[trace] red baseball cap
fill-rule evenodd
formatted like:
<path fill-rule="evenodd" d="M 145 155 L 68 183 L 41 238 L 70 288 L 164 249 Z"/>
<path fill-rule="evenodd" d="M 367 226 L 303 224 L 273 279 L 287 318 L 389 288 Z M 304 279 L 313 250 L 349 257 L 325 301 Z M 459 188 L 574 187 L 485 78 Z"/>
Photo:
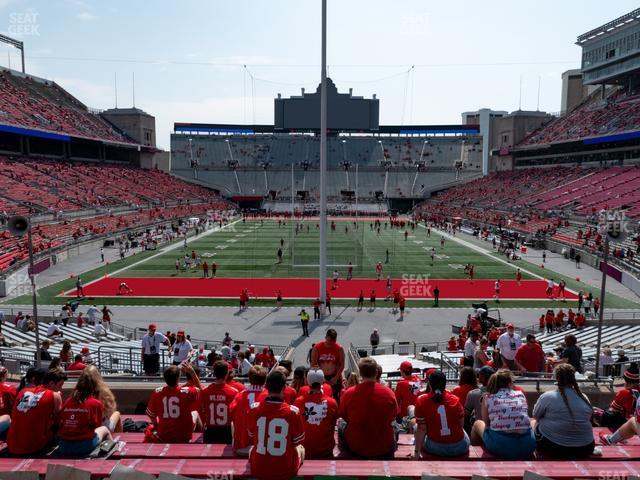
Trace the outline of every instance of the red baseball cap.
<path fill-rule="evenodd" d="M 398 370 L 406 372 L 411 372 L 413 369 L 412 363 L 408 361 L 403 361 L 400 365 L 399 369 Z"/>
<path fill-rule="evenodd" d="M 185 336 L 185 332 L 183 331 L 179 331 L 175 334 L 178 336 Z"/>
<path fill-rule="evenodd" d="M 506 328 L 509 329 L 514 329 L 514 325 L 511 323 L 510 323 L 506 325 Z"/>
<path fill-rule="evenodd" d="M 81 353 L 88 353 L 90 351 L 88 346 L 85 346 L 81 349 Z"/>
<path fill-rule="evenodd" d="M 152 324 L 154 323 L 150 324 L 149 323 L 148 329 L 151 330 L 157 330 L 157 328 L 156 324 Z"/>

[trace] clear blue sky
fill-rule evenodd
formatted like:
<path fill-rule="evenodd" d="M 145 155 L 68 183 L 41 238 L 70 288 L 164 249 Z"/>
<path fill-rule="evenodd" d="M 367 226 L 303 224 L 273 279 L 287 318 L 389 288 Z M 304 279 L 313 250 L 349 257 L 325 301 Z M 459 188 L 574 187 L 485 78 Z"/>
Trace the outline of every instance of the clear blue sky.
<path fill-rule="evenodd" d="M 0 32 L 25 40 L 28 73 L 55 80 L 89 106 L 106 109 L 115 105 L 114 78 L 117 74 L 118 107 L 132 106 L 132 76 L 135 72 L 136 105 L 157 117 L 158 145 L 168 148 L 172 122 L 273 123 L 273 96 L 299 94 L 300 88 L 315 89 L 319 78 L 320 42 L 320 0 L 126 0 L 0 0 Z M 354 94 L 370 97 L 375 92 L 381 100 L 380 119 L 383 124 L 460 123 L 460 112 L 485 107 L 511 111 L 518 108 L 520 78 L 522 82 L 522 109 L 536 109 L 540 78 L 540 109 L 553 112 L 560 110 L 560 73 L 580 66 L 580 49 L 574 44 L 576 36 L 637 7 L 637 2 L 621 0 L 607 4 L 599 0 L 540 0 L 536 2 L 505 0 L 440 2 L 421 0 L 329 0 L 328 35 L 328 70 L 341 92 L 353 86 Z M 0 45 L 0 65 L 18 68 L 19 58 L 15 49 Z"/>

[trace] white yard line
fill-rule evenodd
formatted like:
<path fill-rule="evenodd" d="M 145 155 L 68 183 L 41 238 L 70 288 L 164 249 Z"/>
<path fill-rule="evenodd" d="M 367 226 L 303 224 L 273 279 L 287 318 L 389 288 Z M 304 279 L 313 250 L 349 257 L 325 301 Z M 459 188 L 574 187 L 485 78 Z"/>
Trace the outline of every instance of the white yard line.
<path fill-rule="evenodd" d="M 438 229 L 432 228 L 432 231 L 435 231 L 439 234 L 468 248 L 491 258 L 492 259 L 502 263 L 516 270 L 519 268 L 521 271 L 541 280 L 546 280 L 544 277 L 534 273 L 527 269 L 509 262 L 496 256 L 491 252 L 471 243 L 449 234 Z M 577 292 L 566 286 L 566 290 L 577 295 Z M 423 224 L 419 223 L 419 227 L 426 228 Z M 554 272 L 560 274 L 558 272 Z"/>
<path fill-rule="evenodd" d="M 141 264 L 159 256 L 163 255 L 168 252 L 184 246 L 183 240 L 177 240 L 174 244 L 161 248 L 158 253 L 136 262 L 109 273 L 106 276 L 114 276 L 128 269 Z M 192 239 L 199 239 L 220 231 L 232 226 L 243 219 L 240 218 L 222 227 L 215 227 L 203 233 L 197 237 L 189 237 Z M 101 276 L 83 285 L 85 287 L 102 280 L 104 276 Z M 64 292 L 65 296 L 66 295 L 73 291 L 77 289 L 74 287 Z"/>

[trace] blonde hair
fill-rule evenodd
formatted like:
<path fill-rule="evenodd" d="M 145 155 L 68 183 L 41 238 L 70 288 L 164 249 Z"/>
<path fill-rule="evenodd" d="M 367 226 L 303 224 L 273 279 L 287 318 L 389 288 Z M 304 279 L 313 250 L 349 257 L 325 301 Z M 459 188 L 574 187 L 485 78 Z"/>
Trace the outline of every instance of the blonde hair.
<path fill-rule="evenodd" d="M 80 379 L 84 376 L 88 377 L 91 381 L 93 385 L 93 393 L 92 395 L 99 399 L 103 405 L 105 412 L 105 417 L 110 417 L 117 409 L 117 403 L 115 397 L 112 392 L 106 384 L 99 370 L 93 365 L 89 365 L 83 371 L 78 382 L 80 384 Z"/>
<path fill-rule="evenodd" d="M 513 389 L 513 379 L 511 371 L 506 369 L 500 369 L 490 377 L 487 386 L 487 392 L 490 394 L 496 394 L 500 389 L 507 388 Z"/>
<path fill-rule="evenodd" d="M 359 384 L 360 382 L 360 378 L 358 374 L 354 372 L 351 372 L 349 376 L 346 383 L 346 387 L 348 388 Z"/>

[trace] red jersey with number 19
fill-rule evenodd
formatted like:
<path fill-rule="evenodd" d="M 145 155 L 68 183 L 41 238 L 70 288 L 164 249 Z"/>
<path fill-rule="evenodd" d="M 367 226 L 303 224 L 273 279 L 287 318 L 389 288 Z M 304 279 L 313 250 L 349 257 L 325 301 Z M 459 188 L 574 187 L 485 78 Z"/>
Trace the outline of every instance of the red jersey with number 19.
<path fill-rule="evenodd" d="M 156 389 L 152 394 L 147 407 L 146 413 L 154 421 L 159 439 L 164 442 L 171 443 L 185 443 L 190 442 L 194 427 L 192 411 L 198 411 L 198 390 L 194 387 L 177 387 L 164 386 Z"/>
<path fill-rule="evenodd" d="M 201 418 L 205 426 L 210 426 L 219 427 L 231 425 L 231 420 L 230 407 L 239 391 L 227 384 L 221 384 L 213 383 L 200 392 L 200 407 L 199 409 Z"/>
<path fill-rule="evenodd" d="M 247 432 L 247 417 L 252 403 L 261 402 L 266 398 L 267 391 L 261 386 L 250 385 L 247 389 L 237 394 L 230 406 L 232 422 L 233 422 L 233 446 L 234 450 L 239 450 L 250 446 L 250 441 Z"/>
<path fill-rule="evenodd" d="M 252 475 L 260 479 L 279 480 L 289 480 L 295 476 L 300 466 L 300 460 L 296 446 L 303 443 L 305 435 L 302 420 L 298 408 L 280 401 L 265 400 L 261 403 L 254 403 L 251 407 L 248 419 L 248 433 L 253 442 L 249 460 Z"/>

